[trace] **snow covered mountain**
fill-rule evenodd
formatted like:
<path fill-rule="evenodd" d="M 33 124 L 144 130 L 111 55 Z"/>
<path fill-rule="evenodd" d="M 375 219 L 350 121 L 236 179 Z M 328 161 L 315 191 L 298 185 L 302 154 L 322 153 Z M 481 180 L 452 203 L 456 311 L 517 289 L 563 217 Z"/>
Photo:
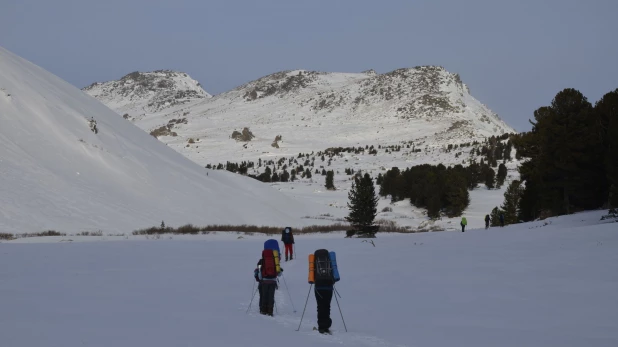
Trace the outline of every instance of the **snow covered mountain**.
<path fill-rule="evenodd" d="M 202 89 L 200 84 L 184 73 L 165 70 L 161 70 L 147 73 L 133 72 L 126 75 L 119 80 L 101 83 L 95 83 L 83 89 L 113 109 L 119 112 L 127 111 L 133 113 L 149 113 L 161 111 L 177 105 L 187 104 L 200 99 L 212 97 Z"/>
<path fill-rule="evenodd" d="M 130 232 L 135 229 L 159 224 L 163 219 L 169 225 L 193 224 L 212 224 L 302 225 L 305 221 L 301 216 L 318 212 L 315 206 L 300 202 L 254 180 L 225 172 L 207 170 L 195 164 L 116 114 L 100 102 L 39 67 L 0 47 L 0 231 L 13 233 L 36 232 L 51 229 L 66 232 L 102 230 L 106 232 Z M 190 95 L 189 99 L 206 99 L 208 95 L 192 89 L 190 78 L 178 79 L 178 74 L 161 72 L 151 79 L 160 85 L 162 81 L 174 80 L 174 86 L 185 85 L 184 93 L 178 88 L 176 95 Z M 168 92 L 158 93 L 134 86 L 125 90 L 125 100 L 144 102 L 146 95 L 155 101 Z M 165 106 L 152 104 L 153 109 Z"/>
<path fill-rule="evenodd" d="M 141 99 L 137 93 L 132 94 L 132 103 L 127 103 L 122 81 L 94 85 L 83 89 L 120 114 L 125 115 L 139 126 L 201 165 L 218 162 L 249 160 L 323 150 L 329 147 L 367 145 L 387 145 L 410 141 L 422 142 L 428 146 L 442 146 L 466 142 L 515 131 L 484 105 L 474 98 L 459 76 L 435 65 L 395 70 L 381 75 L 371 70 L 361 73 L 328 73 L 299 70 L 279 72 L 248 83 L 228 92 L 209 98 L 197 98 L 163 108 L 146 108 L 142 105 L 151 103 L 150 93 Z M 249 142 L 238 141 L 230 136 L 236 131 L 240 132 L 247 127 L 255 137 Z"/>

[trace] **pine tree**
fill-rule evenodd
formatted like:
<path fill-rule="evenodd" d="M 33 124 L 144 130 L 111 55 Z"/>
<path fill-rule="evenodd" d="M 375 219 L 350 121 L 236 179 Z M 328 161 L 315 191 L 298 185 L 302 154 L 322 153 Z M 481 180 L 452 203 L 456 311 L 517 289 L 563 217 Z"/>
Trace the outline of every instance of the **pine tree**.
<path fill-rule="evenodd" d="M 288 182 L 290 178 L 290 175 L 288 171 L 284 169 L 280 177 L 282 183 L 283 182 Z"/>
<path fill-rule="evenodd" d="M 361 179 L 356 178 L 348 195 L 349 200 L 348 205 L 350 212 L 346 219 L 351 225 L 357 234 L 368 237 L 375 237 L 375 233 L 378 231 L 378 227 L 374 225 L 374 221 L 377 214 L 377 210 L 378 198 L 375 192 L 373 181 L 369 174 L 365 174 Z M 351 232 L 347 234 L 350 236 Z"/>
<path fill-rule="evenodd" d="M 495 207 L 492 211 L 490 215 L 491 223 L 489 224 L 493 227 L 494 226 L 500 226 L 500 219 L 499 217 L 501 212 L 503 212 L 499 210 L 498 207 Z"/>
<path fill-rule="evenodd" d="M 498 172 L 498 173 L 496 177 L 496 186 L 497 188 L 501 188 L 504 183 L 505 180 L 507 175 L 507 170 L 506 166 L 502 163 L 499 165 Z"/>
<path fill-rule="evenodd" d="M 579 91 L 572 89 L 565 89 L 557 94 L 550 106 L 537 109 L 534 113 L 535 122 L 531 122 L 533 126 L 532 131 L 513 138 L 518 156 L 531 158 L 520 166 L 521 179 L 525 181 L 525 190 L 520 203 L 520 215 L 526 221 L 536 218 L 542 211 L 551 215 L 567 214 L 576 209 L 587 209 L 599 207 L 606 202 L 609 188 L 607 177 L 605 173 L 603 156 L 606 151 L 603 142 L 603 118 Z"/>
<path fill-rule="evenodd" d="M 501 211 L 504 213 L 504 217 L 505 225 L 518 223 L 519 219 L 518 218 L 519 213 L 518 209 L 522 195 L 523 191 L 520 180 L 513 180 L 507 189 L 504 195 L 505 199 L 501 207 Z"/>
<path fill-rule="evenodd" d="M 484 182 L 488 189 L 493 189 L 495 186 L 495 174 L 494 170 L 490 167 L 485 165 L 483 174 L 484 180 Z"/>
<path fill-rule="evenodd" d="M 595 106 L 595 111 L 600 118 L 601 125 L 604 136 L 603 140 L 603 145 L 605 149 L 605 158 L 604 162 L 606 175 L 608 180 L 608 193 L 607 204 L 609 208 L 613 208 L 618 207 L 618 89 L 604 95 Z"/>
<path fill-rule="evenodd" d="M 334 185 L 334 172 L 331 170 L 327 172 L 325 182 L 325 187 L 329 190 L 334 190 L 336 189 Z"/>

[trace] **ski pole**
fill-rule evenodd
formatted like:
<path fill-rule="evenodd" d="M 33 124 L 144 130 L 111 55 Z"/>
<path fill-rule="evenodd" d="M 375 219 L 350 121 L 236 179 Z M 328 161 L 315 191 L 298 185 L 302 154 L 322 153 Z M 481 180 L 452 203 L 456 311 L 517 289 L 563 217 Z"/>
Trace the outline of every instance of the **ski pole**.
<path fill-rule="evenodd" d="M 299 332 L 302 322 L 305 312 L 309 297 L 313 284 L 314 283 L 312 283 L 309 290 L 306 301 L 301 318 L 299 325 L 299 327 L 295 330 Z"/>
<path fill-rule="evenodd" d="M 287 282 L 284 276 L 282 275 L 283 280 L 284 278 L 284 283 L 286 287 L 286 291 L 287 291 L 293 308 L 293 312 L 295 313 L 297 312 L 294 306 L 290 291 L 289 290 L 287 283 Z"/>
<path fill-rule="evenodd" d="M 333 286 L 334 292 L 337 293 L 335 294 L 339 296 L 339 298 L 342 298 L 337 289 Z"/>
<path fill-rule="evenodd" d="M 252 302 L 254 299 L 255 295 L 259 289 L 259 287 L 258 287 L 253 294 L 250 304 L 246 312 L 247 313 L 248 313 L 251 307 L 252 303 Z M 255 283 L 254 286 L 255 288 Z"/>
<path fill-rule="evenodd" d="M 335 297 L 340 313 L 344 326 L 346 332 L 348 332 L 347 329 L 340 306 L 336 295 L 335 296 Z"/>

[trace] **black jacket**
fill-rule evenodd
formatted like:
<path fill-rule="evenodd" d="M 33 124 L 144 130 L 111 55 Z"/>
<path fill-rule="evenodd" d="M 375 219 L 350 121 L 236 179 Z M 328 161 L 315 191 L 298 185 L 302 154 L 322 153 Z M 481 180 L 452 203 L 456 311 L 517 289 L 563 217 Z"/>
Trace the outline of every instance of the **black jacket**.
<path fill-rule="evenodd" d="M 282 231 L 282 236 L 281 241 L 285 244 L 294 244 L 294 237 L 291 230 L 290 231 L 290 232 L 286 234 L 285 230 Z"/>

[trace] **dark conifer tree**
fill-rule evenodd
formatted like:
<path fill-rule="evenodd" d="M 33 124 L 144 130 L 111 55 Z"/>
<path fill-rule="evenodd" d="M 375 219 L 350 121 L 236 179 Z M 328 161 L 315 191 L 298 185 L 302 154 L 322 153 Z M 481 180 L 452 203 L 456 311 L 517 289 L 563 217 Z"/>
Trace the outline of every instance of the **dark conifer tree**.
<path fill-rule="evenodd" d="M 495 186 L 495 174 L 494 170 L 490 167 L 486 165 L 483 169 L 483 175 L 484 183 L 487 187 L 489 189 L 493 189 Z"/>
<path fill-rule="evenodd" d="M 521 182 L 517 180 L 513 180 L 507 189 L 504 195 L 504 201 L 501 207 L 501 211 L 503 211 L 504 215 L 505 225 L 519 223 L 518 215 L 519 217 L 518 209 L 520 204 L 520 200 L 522 196 L 523 190 L 521 186 Z"/>
<path fill-rule="evenodd" d="M 327 172 L 325 182 L 325 187 L 329 190 L 334 190 L 336 189 L 334 185 L 334 172 L 331 170 Z"/>
<path fill-rule="evenodd" d="M 288 182 L 290 178 L 290 175 L 288 171 L 284 169 L 280 177 L 282 183 L 283 182 Z"/>
<path fill-rule="evenodd" d="M 358 235 L 370 237 L 375 237 L 378 227 L 374 225 L 374 221 L 377 214 L 377 210 L 378 198 L 375 192 L 373 181 L 367 173 L 361 178 L 356 178 L 348 195 L 349 199 L 348 206 L 350 210 L 349 214 L 346 218 Z"/>
<path fill-rule="evenodd" d="M 607 203 L 610 208 L 614 208 L 618 207 L 618 89 L 604 95 L 600 101 L 595 106 L 595 111 L 598 115 L 600 119 L 603 135 L 604 133 L 603 142 L 605 156 L 604 158 L 605 170 L 608 182 L 608 196 Z"/>
<path fill-rule="evenodd" d="M 501 188 L 504 183 L 505 180 L 507 175 L 507 170 L 506 166 L 502 163 L 501 163 L 498 168 L 498 173 L 496 177 L 496 186 L 497 188 Z"/>
<path fill-rule="evenodd" d="M 501 212 L 503 212 L 498 209 L 498 207 L 495 207 L 492 211 L 490 215 L 491 222 L 490 223 L 491 226 L 500 226 L 500 221 L 499 217 Z"/>

